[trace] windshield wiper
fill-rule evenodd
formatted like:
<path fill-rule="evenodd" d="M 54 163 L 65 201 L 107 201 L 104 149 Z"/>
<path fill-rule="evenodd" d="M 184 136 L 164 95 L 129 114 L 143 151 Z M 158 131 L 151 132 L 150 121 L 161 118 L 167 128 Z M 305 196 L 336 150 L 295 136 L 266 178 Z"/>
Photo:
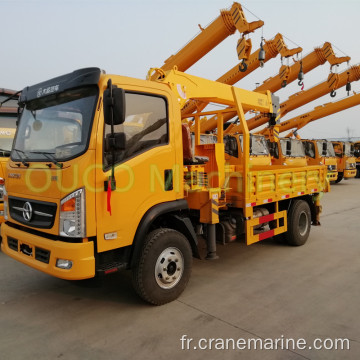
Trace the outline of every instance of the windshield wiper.
<path fill-rule="evenodd" d="M 35 154 L 41 154 L 45 156 L 48 159 L 55 165 L 60 168 L 64 167 L 63 166 L 63 163 L 59 163 L 55 158 L 53 154 L 54 154 L 53 152 L 49 152 L 35 151 L 31 151 L 28 153 Z"/>
<path fill-rule="evenodd" d="M 29 163 L 27 161 L 26 163 L 27 158 L 22 156 L 21 154 L 22 154 L 26 155 L 24 151 L 14 148 L 12 149 L 17 152 L 18 156 L 20 157 L 20 161 L 24 166 L 29 167 Z"/>

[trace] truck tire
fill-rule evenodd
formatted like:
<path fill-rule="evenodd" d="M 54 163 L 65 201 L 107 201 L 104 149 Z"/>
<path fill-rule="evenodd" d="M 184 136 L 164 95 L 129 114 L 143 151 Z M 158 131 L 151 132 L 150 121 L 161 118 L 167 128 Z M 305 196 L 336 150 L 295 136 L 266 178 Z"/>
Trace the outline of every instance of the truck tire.
<path fill-rule="evenodd" d="M 339 183 L 343 178 L 343 172 L 338 172 L 338 176 L 336 180 L 335 179 L 335 183 Z"/>
<path fill-rule="evenodd" d="M 135 265 L 132 271 L 133 287 L 141 298 L 150 303 L 156 305 L 162 305 L 172 301 L 179 297 L 184 290 L 190 278 L 192 265 L 192 252 L 191 247 L 186 237 L 182 234 L 172 229 L 164 228 L 157 229 L 148 234 L 143 245 L 139 258 L 135 260 Z"/>
<path fill-rule="evenodd" d="M 300 246 L 305 244 L 309 236 L 311 225 L 311 215 L 310 208 L 307 202 L 303 200 L 294 200 L 288 212 L 287 217 L 287 231 L 284 235 L 286 241 L 289 245 L 294 246 Z"/>

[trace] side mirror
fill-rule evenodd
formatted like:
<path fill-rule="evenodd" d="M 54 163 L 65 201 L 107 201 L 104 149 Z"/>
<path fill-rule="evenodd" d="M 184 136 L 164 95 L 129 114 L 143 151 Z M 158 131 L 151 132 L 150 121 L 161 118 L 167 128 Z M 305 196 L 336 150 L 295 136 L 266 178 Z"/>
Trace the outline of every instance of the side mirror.
<path fill-rule="evenodd" d="M 125 101 L 125 93 L 124 89 L 118 88 L 112 86 L 105 90 L 103 98 L 104 118 L 106 125 L 118 125 L 122 124 L 125 120 L 125 114 L 126 110 Z"/>
<path fill-rule="evenodd" d="M 126 138 L 124 133 L 115 133 L 113 134 L 109 133 L 111 134 L 107 134 L 105 139 L 104 148 L 105 152 L 120 151 L 125 150 L 126 144 Z"/>
<path fill-rule="evenodd" d="M 327 154 L 327 143 L 325 142 L 323 143 L 322 152 L 322 156 L 326 156 Z"/>

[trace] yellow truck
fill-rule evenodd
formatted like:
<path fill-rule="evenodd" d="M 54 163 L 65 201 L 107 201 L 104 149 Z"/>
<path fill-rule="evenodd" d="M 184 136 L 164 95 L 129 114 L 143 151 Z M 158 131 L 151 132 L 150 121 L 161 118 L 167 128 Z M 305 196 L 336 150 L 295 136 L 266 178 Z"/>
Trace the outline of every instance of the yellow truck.
<path fill-rule="evenodd" d="M 319 164 L 324 164 L 327 169 L 327 177 L 329 181 L 336 181 L 338 177 L 337 164 L 337 158 L 336 158 L 332 142 L 328 140 L 324 139 L 302 139 L 303 142 L 307 159 L 308 165 Z"/>
<path fill-rule="evenodd" d="M 193 76 L 174 70 L 154 69 L 145 81 L 107 73 L 97 68 L 83 69 L 25 88 L 19 101 L 22 110 L 3 187 L 6 222 L 1 227 L 3 252 L 20 262 L 51 275 L 65 279 L 85 279 L 126 269 L 132 270 L 134 287 L 138 294 L 149 303 L 159 305 L 172 301 L 180 295 L 189 281 L 193 256 L 199 257 L 198 237 L 202 234 L 206 237 L 207 259 L 216 259 L 217 237 L 245 238 L 248 245 L 283 233 L 289 244 L 299 246 L 307 241 L 311 225 L 319 225 L 320 197 L 326 189 L 326 170 L 324 166 L 305 166 L 299 167 L 268 165 L 252 169 L 250 165 L 250 137 L 244 112 L 252 110 L 276 117 L 276 100 L 268 91 L 261 94 Z M 225 161 L 222 115 L 228 111 L 236 111 L 242 125 L 242 151 L 236 165 Z M 195 149 L 191 149 L 191 132 L 180 111 L 188 100 L 202 100 L 230 107 L 194 114 L 195 132 Z M 218 116 L 217 143 L 201 143 L 200 120 L 210 115 Z"/>
<path fill-rule="evenodd" d="M 357 170 L 356 174 L 356 178 L 360 178 L 360 141 L 356 141 L 355 143 L 354 141 L 354 155 L 356 159 L 356 170 Z"/>
<path fill-rule="evenodd" d="M 288 138 L 281 138 L 276 142 L 268 140 L 268 144 L 272 158 L 272 163 L 275 165 L 298 166 L 305 166 L 308 164 L 307 161 L 303 144 L 301 140 Z"/>
<path fill-rule="evenodd" d="M 343 179 L 347 180 L 356 176 L 356 160 L 354 154 L 354 143 L 347 141 L 332 141 L 332 142 L 337 160 L 337 164 L 338 176 L 335 182 L 338 183 Z"/>
<path fill-rule="evenodd" d="M 6 166 L 10 153 L 16 128 L 17 112 L 17 100 L 18 96 L 17 92 L 12 90 L 6 89 L 0 89 L 0 185 L 4 182 Z M 0 225 L 4 221 L 3 212 L 4 212 L 3 205 L 3 194 L 0 190 Z"/>

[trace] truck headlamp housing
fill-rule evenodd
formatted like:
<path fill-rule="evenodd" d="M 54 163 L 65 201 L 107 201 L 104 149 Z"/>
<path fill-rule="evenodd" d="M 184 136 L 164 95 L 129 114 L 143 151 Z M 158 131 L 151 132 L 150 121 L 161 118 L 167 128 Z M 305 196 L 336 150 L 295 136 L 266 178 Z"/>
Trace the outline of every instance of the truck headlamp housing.
<path fill-rule="evenodd" d="M 86 189 L 82 188 L 77 190 L 70 194 L 60 201 L 60 211 L 59 232 L 61 236 L 72 237 L 77 238 L 86 237 L 86 229 L 85 222 L 86 224 L 85 201 L 85 190 Z"/>
<path fill-rule="evenodd" d="M 356 167 L 356 163 L 346 163 L 346 170 L 354 170 Z"/>

